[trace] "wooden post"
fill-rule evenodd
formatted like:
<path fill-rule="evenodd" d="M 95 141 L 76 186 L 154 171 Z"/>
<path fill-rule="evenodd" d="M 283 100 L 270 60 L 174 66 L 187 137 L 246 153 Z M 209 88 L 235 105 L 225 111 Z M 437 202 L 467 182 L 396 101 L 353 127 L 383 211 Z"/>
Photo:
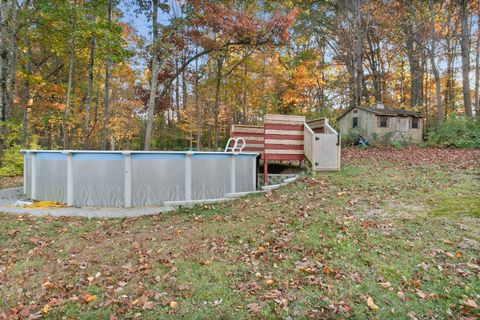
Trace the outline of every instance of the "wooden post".
<path fill-rule="evenodd" d="M 266 155 L 266 152 L 264 155 L 264 185 L 267 185 L 268 181 L 268 163 Z"/>

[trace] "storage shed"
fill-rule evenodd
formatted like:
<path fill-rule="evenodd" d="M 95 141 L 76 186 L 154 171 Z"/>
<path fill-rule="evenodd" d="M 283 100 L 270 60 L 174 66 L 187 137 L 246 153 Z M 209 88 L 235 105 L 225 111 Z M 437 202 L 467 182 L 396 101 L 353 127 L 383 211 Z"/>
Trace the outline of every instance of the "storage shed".
<path fill-rule="evenodd" d="M 395 109 L 386 107 L 382 104 L 377 104 L 374 108 L 360 107 L 352 107 L 346 110 L 337 120 L 339 130 L 342 135 L 356 130 L 365 135 L 366 138 L 370 140 L 384 136 L 389 134 L 391 139 L 401 141 L 412 143 L 421 143 L 423 139 L 424 119 L 418 112 L 413 112 L 400 109 Z"/>

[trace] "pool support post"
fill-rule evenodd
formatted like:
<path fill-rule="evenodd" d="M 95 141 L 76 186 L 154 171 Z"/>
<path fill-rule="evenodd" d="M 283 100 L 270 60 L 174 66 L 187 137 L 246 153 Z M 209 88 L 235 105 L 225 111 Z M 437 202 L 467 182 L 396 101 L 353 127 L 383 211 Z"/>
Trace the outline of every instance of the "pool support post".
<path fill-rule="evenodd" d="M 27 187 L 27 178 L 26 174 L 27 168 L 27 153 L 23 151 L 21 151 L 23 155 L 23 161 L 24 159 L 23 168 L 23 194 L 26 195 Z"/>
<path fill-rule="evenodd" d="M 124 160 L 124 207 L 129 209 L 132 205 L 132 165 L 131 152 L 127 151 L 123 152 Z"/>
<path fill-rule="evenodd" d="M 232 152 L 231 168 L 231 172 L 230 187 L 230 191 L 231 193 L 235 193 L 236 191 L 236 174 L 235 159 L 238 154 L 238 152 L 234 152 L 233 154 Z"/>
<path fill-rule="evenodd" d="M 251 190 L 257 190 L 258 184 L 258 179 L 259 161 L 260 155 L 257 155 L 255 158 L 255 164 L 254 164 L 252 172 L 253 176 L 252 180 L 253 182 L 253 189 Z"/>
<path fill-rule="evenodd" d="M 32 152 L 31 154 L 30 152 L 31 164 L 31 199 L 34 200 L 36 199 L 36 179 L 37 181 L 36 172 L 36 153 Z"/>
<path fill-rule="evenodd" d="M 74 195 L 73 168 L 73 155 L 71 151 L 66 151 L 62 152 L 66 155 L 67 161 L 67 206 L 73 206 L 74 204 Z"/>
<path fill-rule="evenodd" d="M 185 201 L 191 201 L 192 199 L 192 160 L 193 152 L 188 150 L 185 154 Z"/>

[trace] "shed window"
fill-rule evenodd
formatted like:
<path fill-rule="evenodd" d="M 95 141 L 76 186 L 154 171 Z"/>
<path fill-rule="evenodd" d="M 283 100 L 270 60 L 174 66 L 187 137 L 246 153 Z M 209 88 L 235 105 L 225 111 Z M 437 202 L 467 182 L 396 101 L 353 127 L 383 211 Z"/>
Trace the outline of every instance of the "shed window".
<path fill-rule="evenodd" d="M 384 128 L 388 127 L 388 117 L 386 116 L 379 116 L 378 119 L 378 127 L 382 127 Z"/>
<path fill-rule="evenodd" d="M 420 128 L 419 127 L 419 119 L 415 117 L 412 117 L 411 120 L 411 128 L 416 129 Z"/>
<path fill-rule="evenodd" d="M 357 128 L 358 126 L 358 117 L 353 117 L 352 122 L 352 128 Z"/>

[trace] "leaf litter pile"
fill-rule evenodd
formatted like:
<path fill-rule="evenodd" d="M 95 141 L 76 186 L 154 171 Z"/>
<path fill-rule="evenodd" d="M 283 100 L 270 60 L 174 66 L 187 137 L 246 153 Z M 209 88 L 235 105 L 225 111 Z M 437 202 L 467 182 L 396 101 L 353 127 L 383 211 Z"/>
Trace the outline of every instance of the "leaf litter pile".
<path fill-rule="evenodd" d="M 302 177 L 294 183 L 272 192 L 240 199 L 232 203 L 204 206 L 156 216 L 127 219 L 44 218 L 0 214 L 0 319 L 155 319 L 159 318 L 288 319 L 310 318 L 319 319 L 369 318 L 378 319 L 477 319 L 480 315 L 480 150 L 446 150 L 407 148 L 400 150 L 351 148 L 343 151 L 343 167 L 341 172 Z"/>

